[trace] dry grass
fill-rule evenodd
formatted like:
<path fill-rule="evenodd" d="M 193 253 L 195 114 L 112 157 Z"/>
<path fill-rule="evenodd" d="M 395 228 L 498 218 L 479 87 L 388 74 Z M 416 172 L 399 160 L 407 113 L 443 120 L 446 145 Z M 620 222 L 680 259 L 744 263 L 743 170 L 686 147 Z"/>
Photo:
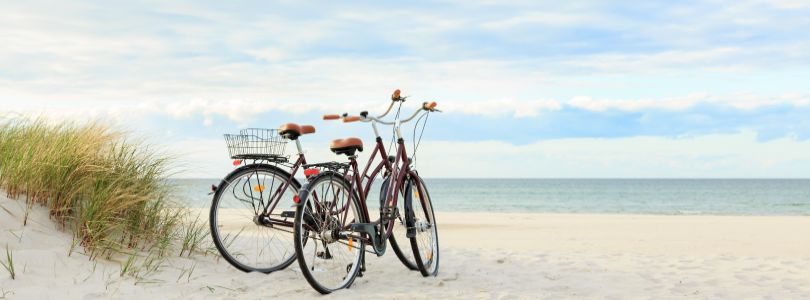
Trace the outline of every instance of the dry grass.
<path fill-rule="evenodd" d="M 69 123 L 53 124 L 41 120 L 29 121 L 19 121 L 0 123 L 0 186 L 11 198 L 24 198 L 29 207 L 35 204 L 44 205 L 49 209 L 51 217 L 66 229 L 73 230 L 75 243 L 83 246 L 91 259 L 101 256 L 109 257 L 113 254 L 137 251 L 157 252 L 162 257 L 181 230 L 184 211 L 176 207 L 169 200 L 171 190 L 165 181 L 169 160 L 141 143 L 134 142 L 121 133 L 96 123 L 84 124 Z"/>

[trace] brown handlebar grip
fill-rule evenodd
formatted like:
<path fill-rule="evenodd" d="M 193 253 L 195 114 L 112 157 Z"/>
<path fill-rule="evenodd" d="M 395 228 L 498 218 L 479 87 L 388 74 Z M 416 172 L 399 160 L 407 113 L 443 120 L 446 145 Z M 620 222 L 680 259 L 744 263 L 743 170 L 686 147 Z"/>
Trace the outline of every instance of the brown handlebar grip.
<path fill-rule="evenodd" d="M 393 93 L 391 97 L 392 100 L 395 101 L 399 100 L 401 97 L 401 91 L 398 89 L 396 89 Z"/>
<path fill-rule="evenodd" d="M 351 122 L 360 121 L 362 118 L 358 116 L 348 116 L 343 118 L 343 122 L 346 123 Z"/>
<path fill-rule="evenodd" d="M 323 120 L 335 120 L 340 119 L 340 115 L 334 114 L 329 114 L 327 115 L 323 115 Z"/>
<path fill-rule="evenodd" d="M 429 102 L 424 102 L 423 105 L 423 109 L 425 110 L 432 111 L 437 105 L 437 103 L 436 102 L 432 102 L 428 103 Z"/>

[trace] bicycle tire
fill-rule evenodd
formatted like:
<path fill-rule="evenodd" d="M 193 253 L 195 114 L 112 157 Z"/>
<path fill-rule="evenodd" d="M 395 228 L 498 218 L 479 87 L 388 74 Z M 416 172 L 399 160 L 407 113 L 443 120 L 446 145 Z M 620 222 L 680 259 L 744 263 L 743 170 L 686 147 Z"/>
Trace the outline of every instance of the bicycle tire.
<path fill-rule="evenodd" d="M 356 193 L 351 192 L 351 184 L 339 173 L 327 171 L 313 177 L 301 190 L 295 216 L 294 235 L 294 243 L 299 265 L 303 275 L 309 284 L 317 291 L 322 294 L 328 294 L 337 290 L 350 287 L 356 278 L 364 259 L 365 244 L 363 240 L 343 243 L 338 239 L 334 241 L 326 241 L 324 235 L 337 229 L 338 224 L 356 222 L 363 223 L 367 222 L 361 212 L 361 207 Z M 349 201 L 345 203 L 345 209 L 352 209 L 351 222 L 347 221 L 350 217 L 347 210 L 344 220 L 340 220 L 339 212 L 331 213 L 331 207 L 324 213 L 323 206 L 330 206 L 330 203 L 319 205 L 312 201 L 319 197 L 326 199 L 335 199 L 331 205 L 335 207 L 344 205 L 340 203 L 332 184 L 338 185 Z M 338 276 L 345 275 L 336 284 L 328 284 L 325 277 L 331 275 Z M 345 247 L 351 253 L 352 258 L 346 255 L 333 254 Z M 309 236 L 314 233 L 309 229 L 305 229 L 304 225 L 319 231 L 315 236 Z M 337 261 L 340 257 L 348 257 L 352 260 Z M 313 246 L 305 248 L 308 239 Z M 318 245 L 323 245 L 322 251 L 318 252 Z M 329 196 L 330 188 L 335 197 Z M 323 262 L 321 266 L 316 266 L 317 262 Z M 330 227 L 322 230 L 323 225 Z M 332 274 L 326 275 L 325 269 Z M 324 268 L 323 264 L 332 264 Z M 341 267 L 346 269 L 344 275 Z M 327 189 L 321 185 L 328 185 Z M 320 212 L 313 212 L 316 208 Z M 312 251 L 311 262 L 309 256 Z"/>
<path fill-rule="evenodd" d="M 406 218 L 412 218 L 406 222 L 422 229 L 428 224 L 428 228 L 423 230 L 414 227 L 415 235 L 410 240 L 413 252 L 416 262 L 421 274 L 425 277 L 438 275 L 440 253 L 438 233 L 434 211 L 430 196 L 424 182 L 419 176 L 414 173 L 408 181 L 406 192 L 406 210 L 410 203 L 412 213 L 406 211 Z M 418 199 L 413 199 L 415 186 L 419 192 L 416 195 Z M 417 226 L 420 224 L 424 226 Z"/>
<path fill-rule="evenodd" d="M 239 234 L 235 235 L 229 243 L 227 240 L 229 235 L 222 236 L 220 229 L 219 213 L 220 213 L 219 207 L 223 200 L 223 196 L 228 192 L 230 187 L 239 184 L 241 177 L 256 174 L 271 174 L 274 178 L 283 179 L 285 182 L 291 178 L 289 173 L 275 166 L 266 164 L 251 164 L 239 168 L 233 171 L 224 178 L 218 186 L 213 197 L 209 215 L 210 232 L 215 246 L 223 258 L 234 267 L 245 272 L 254 272 L 269 273 L 286 268 L 293 263 L 296 257 L 294 251 L 290 246 L 292 254 L 288 257 L 279 260 L 279 261 L 268 266 L 259 266 L 260 262 L 252 263 L 237 258 L 238 254 L 234 253 L 233 249 L 227 249 L 236 242 L 235 241 Z M 300 183 L 292 177 L 292 181 L 287 189 L 295 195 L 301 187 Z"/>
<path fill-rule="evenodd" d="M 399 199 L 397 207 L 398 207 L 400 214 L 401 226 L 395 227 L 388 239 L 390 245 L 396 255 L 400 261 L 407 269 L 415 271 L 419 269 L 412 255 L 408 256 L 411 253 L 408 239 L 404 231 L 406 231 L 404 220 L 404 199 L 404 195 L 400 194 L 401 198 Z M 385 202 L 386 192 L 391 177 L 387 177 L 382 183 L 380 191 L 380 199 L 381 207 Z M 400 237 L 402 241 L 407 241 L 404 243 L 408 248 L 402 250 L 397 241 L 396 235 Z"/>

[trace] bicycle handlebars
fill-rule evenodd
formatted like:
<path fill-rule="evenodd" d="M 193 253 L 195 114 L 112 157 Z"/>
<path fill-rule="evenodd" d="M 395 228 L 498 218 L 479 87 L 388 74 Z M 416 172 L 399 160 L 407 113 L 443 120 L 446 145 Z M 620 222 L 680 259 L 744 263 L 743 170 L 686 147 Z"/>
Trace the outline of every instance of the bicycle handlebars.
<path fill-rule="evenodd" d="M 381 117 L 365 116 L 348 116 L 348 114 L 343 116 L 343 122 L 346 123 L 358 121 L 367 122 L 375 121 L 375 122 L 386 125 L 396 125 L 398 121 L 400 125 L 408 122 L 412 120 L 422 112 L 424 111 L 431 112 L 442 112 L 435 108 L 438 104 L 435 102 L 424 102 L 421 108 L 417 109 L 411 116 L 407 118 L 402 120 L 388 121 L 384 121 L 379 118 Z"/>
<path fill-rule="evenodd" d="M 378 116 L 368 116 L 367 112 L 363 112 L 360 116 L 349 116 L 347 112 L 342 115 L 332 114 L 323 115 L 323 120 L 335 120 L 342 119 L 344 123 L 360 121 L 366 122 L 375 121 L 382 124 L 389 125 L 395 125 L 397 121 L 388 122 L 382 120 L 392 109 L 396 102 L 403 102 L 408 98 L 401 96 L 401 91 L 398 89 L 393 92 L 391 98 L 392 102 L 384 113 Z M 424 102 L 421 108 L 416 111 L 412 116 L 400 121 L 400 124 L 409 122 L 417 116 L 421 111 L 436 112 L 441 112 L 441 110 L 436 109 L 437 103 L 435 102 Z"/>

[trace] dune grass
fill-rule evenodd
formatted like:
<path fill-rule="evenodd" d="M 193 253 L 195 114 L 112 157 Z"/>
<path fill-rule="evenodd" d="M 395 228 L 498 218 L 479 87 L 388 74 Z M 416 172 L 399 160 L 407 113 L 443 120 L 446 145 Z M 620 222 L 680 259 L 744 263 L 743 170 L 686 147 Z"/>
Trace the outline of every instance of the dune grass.
<path fill-rule="evenodd" d="M 13 252 L 9 249 L 8 245 L 6 245 L 5 252 L 6 252 L 6 256 L 4 260 L 5 261 L 0 261 L 0 263 L 9 274 L 12 280 L 16 279 L 16 272 L 14 267 Z"/>
<path fill-rule="evenodd" d="M 169 159 L 141 143 L 132 141 L 127 135 L 97 123 L 80 124 L 74 123 L 53 124 L 42 120 L 17 120 L 0 123 L 0 188 L 12 198 L 24 198 L 28 207 L 37 204 L 46 206 L 52 218 L 65 229 L 72 230 L 75 244 L 83 246 L 91 259 L 118 253 L 128 253 L 132 250 L 157 251 L 162 256 L 179 233 L 185 212 L 170 201 L 171 190 L 166 181 Z M 23 222 L 27 222 L 27 212 Z"/>
<path fill-rule="evenodd" d="M 207 223 L 202 220 L 197 216 L 194 220 L 189 223 L 186 223 L 181 233 L 182 241 L 182 245 L 179 256 L 183 256 L 184 252 L 188 257 L 195 251 L 201 250 L 203 241 L 211 235 L 208 229 Z"/>

